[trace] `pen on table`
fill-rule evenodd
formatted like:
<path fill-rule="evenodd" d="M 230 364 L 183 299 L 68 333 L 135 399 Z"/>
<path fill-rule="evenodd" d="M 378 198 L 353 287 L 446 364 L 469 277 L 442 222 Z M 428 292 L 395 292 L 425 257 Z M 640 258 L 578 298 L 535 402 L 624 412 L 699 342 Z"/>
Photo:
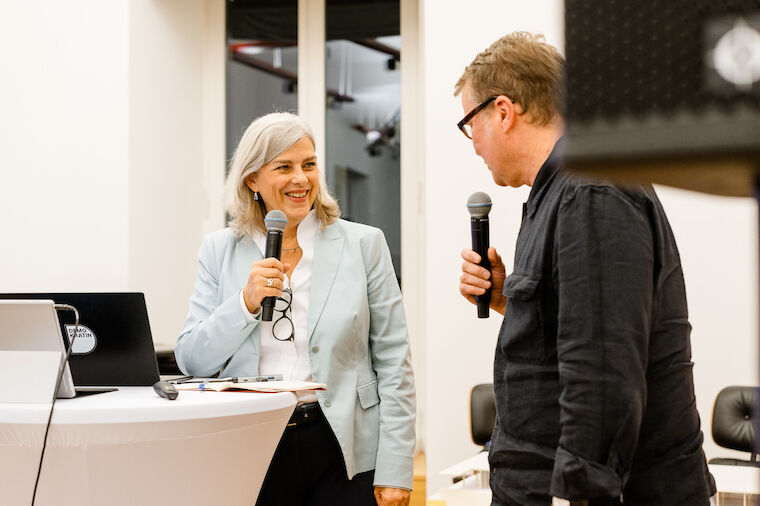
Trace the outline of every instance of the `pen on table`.
<path fill-rule="evenodd" d="M 223 382 L 232 381 L 233 379 L 232 377 L 214 378 L 209 378 L 189 376 L 185 378 L 180 378 L 179 381 L 173 379 L 172 381 L 178 384 L 193 383 L 200 383 Z"/>
<path fill-rule="evenodd" d="M 193 379 L 195 377 L 191 375 L 187 375 L 189 376 L 184 376 L 168 380 L 170 383 L 179 384 L 187 382 Z"/>
<path fill-rule="evenodd" d="M 284 380 L 282 375 L 269 375 L 267 376 L 240 377 L 233 377 L 231 381 L 235 383 L 252 382 L 280 381 Z"/>

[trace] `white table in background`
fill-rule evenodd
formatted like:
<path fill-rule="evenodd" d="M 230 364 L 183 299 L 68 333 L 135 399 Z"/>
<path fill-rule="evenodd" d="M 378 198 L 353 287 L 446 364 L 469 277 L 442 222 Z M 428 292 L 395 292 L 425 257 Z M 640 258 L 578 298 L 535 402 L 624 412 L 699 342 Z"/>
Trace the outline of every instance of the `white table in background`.
<path fill-rule="evenodd" d="M 245 392 L 207 392 L 181 391 L 178 399 L 171 401 L 158 397 L 150 387 L 120 387 L 118 391 L 56 401 L 35 505 L 41 506 L 94 505 L 201 505 L 250 506 L 254 504 L 272 456 L 297 400 L 293 393 L 264 394 Z M 50 405 L 0 403 L 0 505 L 30 505 L 44 432 Z"/>
<path fill-rule="evenodd" d="M 760 498 L 760 468 L 751 466 L 743 466 L 712 464 L 708 464 L 708 468 L 715 479 L 718 495 L 716 502 L 717 506 L 730 506 L 739 505 L 744 506 L 757 503 Z"/>
<path fill-rule="evenodd" d="M 445 488 L 440 489 L 437 493 L 428 499 L 429 506 L 490 506 L 492 498 L 488 477 L 489 475 L 488 452 L 484 451 L 443 470 L 440 474 L 448 477 L 455 482 Z"/>

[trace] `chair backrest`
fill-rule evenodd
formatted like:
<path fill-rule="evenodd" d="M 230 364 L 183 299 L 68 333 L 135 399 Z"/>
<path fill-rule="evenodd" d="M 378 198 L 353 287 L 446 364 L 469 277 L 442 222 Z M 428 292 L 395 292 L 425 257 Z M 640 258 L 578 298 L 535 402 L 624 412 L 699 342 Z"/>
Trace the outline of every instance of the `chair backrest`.
<path fill-rule="evenodd" d="M 751 453 L 751 461 L 755 462 L 759 443 L 757 436 L 757 429 L 755 425 L 760 417 L 760 387 L 742 386 L 730 386 L 721 390 L 716 398 L 713 409 L 712 424 L 712 436 L 715 443 L 723 447 Z"/>
<path fill-rule="evenodd" d="M 470 396 L 470 409 L 471 431 L 472 439 L 475 444 L 481 445 L 487 447 L 490 442 L 495 423 L 496 415 L 493 384 L 489 383 L 486 384 L 478 384 L 472 388 Z"/>

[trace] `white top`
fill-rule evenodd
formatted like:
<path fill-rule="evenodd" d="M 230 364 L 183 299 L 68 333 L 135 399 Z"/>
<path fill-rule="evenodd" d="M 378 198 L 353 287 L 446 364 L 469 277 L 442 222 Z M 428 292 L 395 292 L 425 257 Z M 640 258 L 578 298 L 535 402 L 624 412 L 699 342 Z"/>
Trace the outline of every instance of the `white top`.
<path fill-rule="evenodd" d="M 282 374 L 284 380 L 313 381 L 308 351 L 307 330 L 307 321 L 311 283 L 315 236 L 320 224 L 313 209 L 301 222 L 297 229 L 297 239 L 302 251 L 302 257 L 289 278 L 285 275 L 284 286 L 292 289 L 293 298 L 289 316 L 294 324 L 294 341 L 281 341 L 274 338 L 271 327 L 280 315 L 276 312 L 271 322 L 259 322 L 261 350 L 259 368 L 259 374 L 264 375 Z M 317 402 L 317 397 L 315 391 L 296 392 L 299 404 Z M 257 230 L 252 238 L 262 253 L 265 251 L 266 235 Z M 249 312 L 244 303 L 241 289 L 241 309 L 247 322 L 252 323 L 258 317 Z"/>

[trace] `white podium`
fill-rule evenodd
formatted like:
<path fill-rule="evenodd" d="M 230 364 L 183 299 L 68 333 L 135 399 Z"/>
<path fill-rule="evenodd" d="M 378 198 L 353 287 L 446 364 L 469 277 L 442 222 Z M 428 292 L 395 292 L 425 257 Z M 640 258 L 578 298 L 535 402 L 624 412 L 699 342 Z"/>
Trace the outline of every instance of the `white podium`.
<path fill-rule="evenodd" d="M 252 506 L 255 502 L 271 458 L 296 403 L 293 393 L 209 392 L 181 391 L 178 400 L 171 401 L 158 397 L 150 387 L 121 387 L 118 391 L 56 401 L 36 499 L 37 506 L 163 505 L 180 504 L 190 506 L 215 504 Z M 4 404 L 0 405 L 0 505 L 30 505 L 50 404 Z"/>

